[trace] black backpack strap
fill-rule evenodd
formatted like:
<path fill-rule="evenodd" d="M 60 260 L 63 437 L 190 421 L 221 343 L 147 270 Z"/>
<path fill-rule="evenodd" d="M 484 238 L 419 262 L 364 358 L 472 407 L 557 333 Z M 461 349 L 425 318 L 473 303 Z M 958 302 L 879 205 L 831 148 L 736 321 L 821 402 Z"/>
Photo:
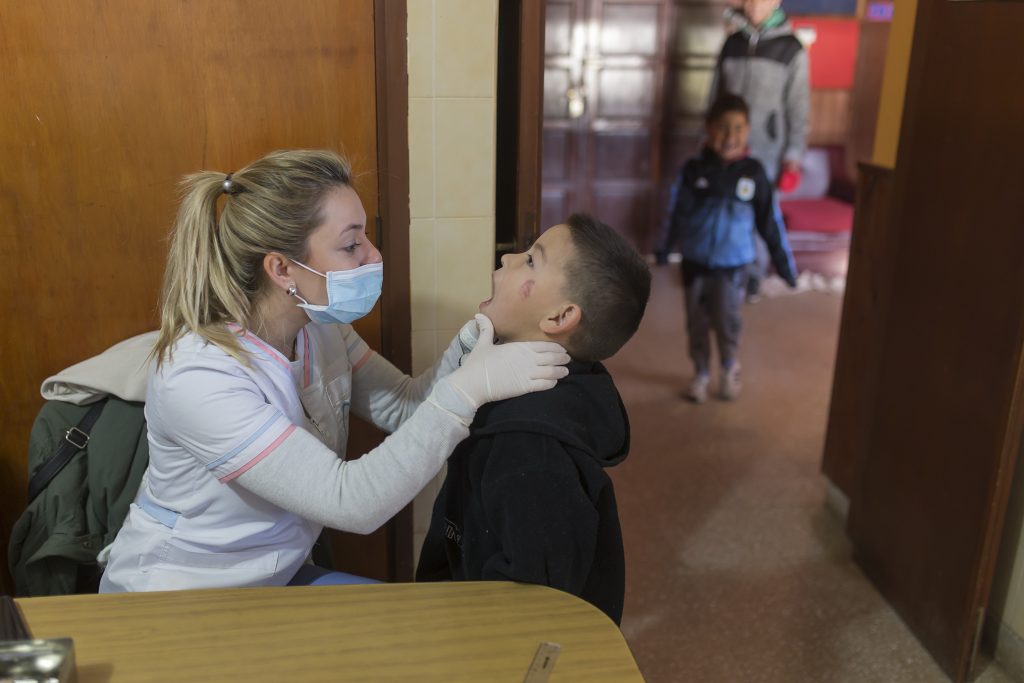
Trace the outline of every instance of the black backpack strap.
<path fill-rule="evenodd" d="M 101 413 L 106 403 L 106 398 L 92 405 L 77 425 L 67 430 L 64 437 L 60 442 L 54 454 L 33 473 L 28 486 L 28 501 L 29 505 L 41 493 L 50 482 L 78 452 L 85 450 L 90 437 L 90 432 Z"/>

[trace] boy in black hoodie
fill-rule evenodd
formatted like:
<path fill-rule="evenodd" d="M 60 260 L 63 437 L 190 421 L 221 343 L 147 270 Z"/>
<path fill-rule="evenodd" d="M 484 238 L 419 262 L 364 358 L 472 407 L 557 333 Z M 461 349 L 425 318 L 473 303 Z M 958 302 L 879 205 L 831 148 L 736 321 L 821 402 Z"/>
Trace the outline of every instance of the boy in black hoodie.
<path fill-rule="evenodd" d="M 567 376 L 553 389 L 485 405 L 476 414 L 469 436 L 448 459 L 448 474 L 436 501 L 417 571 L 417 580 L 507 580 L 546 585 L 580 596 L 620 623 L 624 590 L 624 558 L 622 540 L 612 483 L 604 468 L 618 464 L 628 455 L 629 427 L 626 412 L 611 377 L 599 361 L 613 355 L 637 330 L 650 292 L 650 272 L 644 260 L 617 232 L 589 216 L 575 213 L 563 224 L 548 229 L 526 253 L 505 255 L 493 278 L 493 296 L 479 307 L 493 322 L 495 337 L 503 341 L 550 340 L 562 344 L 573 358 Z"/>

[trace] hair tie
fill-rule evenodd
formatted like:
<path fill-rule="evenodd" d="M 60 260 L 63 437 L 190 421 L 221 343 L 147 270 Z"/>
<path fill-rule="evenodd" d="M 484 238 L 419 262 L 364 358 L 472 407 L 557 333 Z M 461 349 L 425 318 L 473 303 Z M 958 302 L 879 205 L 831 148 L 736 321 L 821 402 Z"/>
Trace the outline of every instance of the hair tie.
<path fill-rule="evenodd" d="M 234 188 L 233 184 L 232 179 L 233 172 L 227 174 L 222 184 L 223 193 L 232 194 Z"/>

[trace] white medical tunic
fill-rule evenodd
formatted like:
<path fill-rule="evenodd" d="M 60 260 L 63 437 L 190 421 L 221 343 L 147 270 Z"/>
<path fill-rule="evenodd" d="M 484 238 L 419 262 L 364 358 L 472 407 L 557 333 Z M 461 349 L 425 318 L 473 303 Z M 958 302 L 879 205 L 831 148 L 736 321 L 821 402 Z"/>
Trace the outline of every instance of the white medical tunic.
<path fill-rule="evenodd" d="M 296 359 L 293 363 L 255 335 L 234 328 L 252 359 L 250 368 L 195 334 L 186 334 L 175 344 L 171 358 L 149 377 L 145 411 L 149 432 L 150 460 L 139 495 L 113 545 L 101 585 L 101 592 L 164 590 L 287 584 L 307 558 L 322 527 L 228 483 L 265 458 L 295 429 L 305 428 L 344 459 L 353 373 L 374 354 L 349 325 L 306 325 L 296 339 Z"/>

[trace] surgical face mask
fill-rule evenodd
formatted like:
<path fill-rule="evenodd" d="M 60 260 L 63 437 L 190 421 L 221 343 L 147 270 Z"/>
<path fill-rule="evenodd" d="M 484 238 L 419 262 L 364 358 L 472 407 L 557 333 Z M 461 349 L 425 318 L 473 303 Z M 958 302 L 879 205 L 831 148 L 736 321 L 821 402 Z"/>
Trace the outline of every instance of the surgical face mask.
<path fill-rule="evenodd" d="M 368 264 L 354 269 L 342 271 L 328 271 L 325 275 L 293 259 L 294 264 L 327 279 L 328 305 L 318 305 L 310 304 L 295 291 L 289 291 L 302 302 L 298 306 L 303 308 L 312 321 L 320 324 L 341 323 L 349 324 L 369 313 L 377 301 L 381 293 L 383 278 L 383 263 Z"/>

